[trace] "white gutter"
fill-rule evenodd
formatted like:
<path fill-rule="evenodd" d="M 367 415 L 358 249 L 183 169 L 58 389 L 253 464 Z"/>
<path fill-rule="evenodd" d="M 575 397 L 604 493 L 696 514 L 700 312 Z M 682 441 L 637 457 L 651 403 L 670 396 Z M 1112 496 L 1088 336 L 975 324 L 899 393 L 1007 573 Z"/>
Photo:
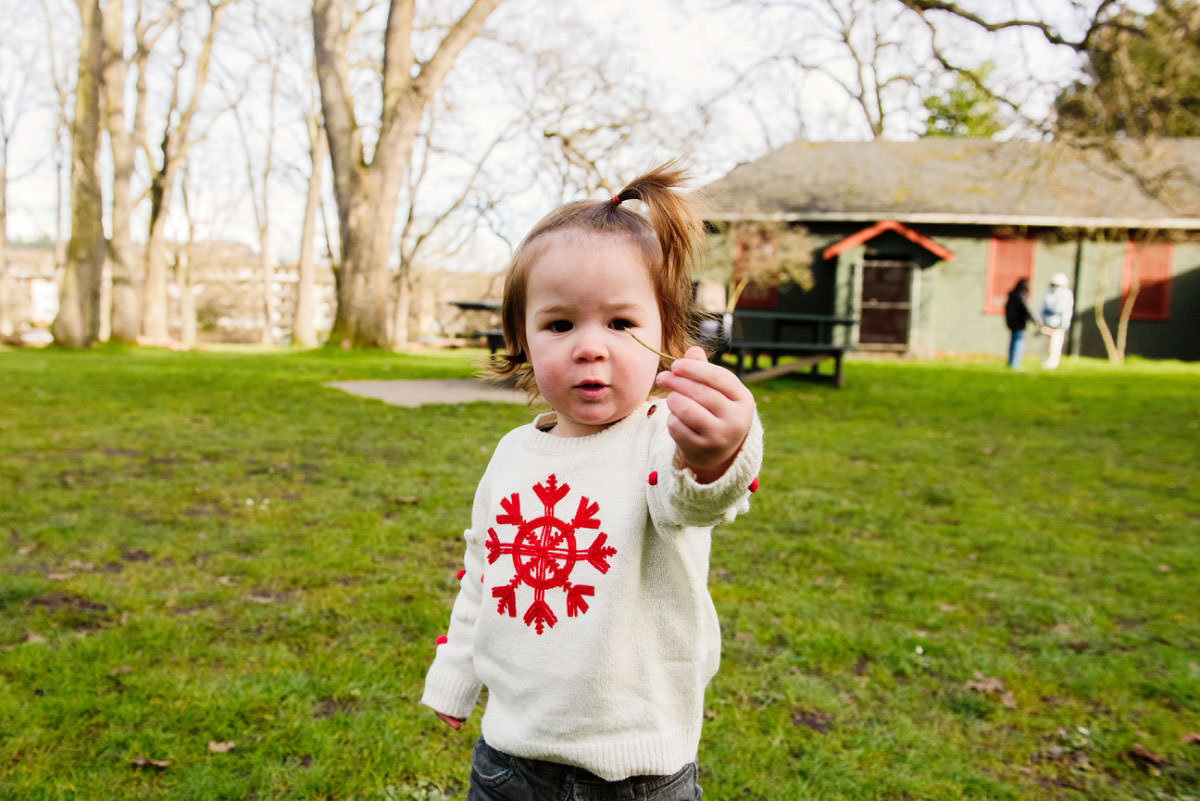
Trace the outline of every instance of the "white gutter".
<path fill-rule="evenodd" d="M 995 225 L 1089 229 L 1116 228 L 1200 230 L 1200 217 L 1137 218 L 1133 217 L 1067 217 L 990 214 L 959 214 L 936 212 L 901 213 L 897 212 L 878 211 L 874 212 L 815 212 L 797 213 L 789 212 L 738 214 L 708 213 L 707 218 L 723 221 L 740 221 L 745 220 L 787 222 L 821 221 L 840 222 L 875 222 L 885 219 L 892 219 L 903 223 L 926 224 Z"/>

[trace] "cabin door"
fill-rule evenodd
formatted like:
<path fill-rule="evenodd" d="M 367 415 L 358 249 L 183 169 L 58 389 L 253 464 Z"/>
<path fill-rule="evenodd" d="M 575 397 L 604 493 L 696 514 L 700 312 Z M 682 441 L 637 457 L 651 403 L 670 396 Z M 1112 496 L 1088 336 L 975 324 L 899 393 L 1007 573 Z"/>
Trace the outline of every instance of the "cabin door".
<path fill-rule="evenodd" d="M 859 344 L 884 349 L 904 349 L 908 346 L 910 323 L 912 287 L 912 262 L 905 260 L 874 258 L 867 257 L 863 263 L 862 288 L 860 310 Z"/>

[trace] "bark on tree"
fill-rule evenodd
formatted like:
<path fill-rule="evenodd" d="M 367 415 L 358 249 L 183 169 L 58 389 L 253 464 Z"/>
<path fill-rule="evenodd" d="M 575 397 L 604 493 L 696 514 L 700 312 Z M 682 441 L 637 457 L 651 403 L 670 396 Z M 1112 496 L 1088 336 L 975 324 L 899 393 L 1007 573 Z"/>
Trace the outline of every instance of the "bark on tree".
<path fill-rule="evenodd" d="M 423 113 L 465 46 L 477 35 L 487 18 L 504 0 L 477 0 L 453 23 L 429 60 L 418 63 L 413 48 L 415 0 L 391 0 L 385 30 L 380 127 L 373 155 L 368 162 L 356 116 L 349 77 L 348 34 L 342 24 L 345 0 L 314 0 L 312 14 L 316 63 L 332 166 L 342 248 L 338 281 L 338 307 L 330 340 L 346 347 L 386 347 L 388 343 L 388 282 L 387 266 L 399 190 Z"/>
<path fill-rule="evenodd" d="M 293 321 L 293 343 L 310 348 L 317 344 L 314 318 L 316 309 L 315 289 L 314 240 L 317 215 L 321 207 L 321 187 L 325 162 L 328 158 L 328 150 L 323 130 L 317 114 L 308 115 L 307 124 L 310 144 L 311 164 L 301 234 L 298 262 L 298 280 L 296 304 Z"/>
<path fill-rule="evenodd" d="M 124 0 L 107 0 L 103 16 L 104 56 L 103 79 L 105 103 L 105 128 L 108 132 L 113 166 L 110 225 L 111 231 L 108 251 L 112 280 L 111 317 L 111 340 L 130 343 L 137 341 L 141 323 L 139 305 L 140 283 L 137 276 L 138 254 L 130 236 L 133 207 L 132 184 L 135 166 L 135 142 L 125 120 L 125 103 L 124 98 L 128 67 L 124 54 Z"/>
<path fill-rule="evenodd" d="M 52 330 L 56 343 L 68 347 L 85 347 L 94 341 L 99 333 L 100 311 L 100 279 L 104 257 L 103 213 L 97 162 L 99 148 L 102 32 L 102 19 L 98 0 L 79 0 L 81 27 L 74 118 L 71 128 L 72 152 L 71 183 L 71 231 L 62 278 L 59 287 L 59 308 Z"/>

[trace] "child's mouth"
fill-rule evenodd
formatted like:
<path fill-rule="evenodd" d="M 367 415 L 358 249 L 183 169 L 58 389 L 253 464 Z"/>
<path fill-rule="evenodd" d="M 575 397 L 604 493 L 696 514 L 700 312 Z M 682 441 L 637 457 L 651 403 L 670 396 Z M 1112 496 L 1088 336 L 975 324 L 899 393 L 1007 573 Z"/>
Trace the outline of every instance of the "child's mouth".
<path fill-rule="evenodd" d="M 607 387 L 603 382 L 582 382 L 575 388 L 585 397 L 595 396 L 602 394 Z"/>

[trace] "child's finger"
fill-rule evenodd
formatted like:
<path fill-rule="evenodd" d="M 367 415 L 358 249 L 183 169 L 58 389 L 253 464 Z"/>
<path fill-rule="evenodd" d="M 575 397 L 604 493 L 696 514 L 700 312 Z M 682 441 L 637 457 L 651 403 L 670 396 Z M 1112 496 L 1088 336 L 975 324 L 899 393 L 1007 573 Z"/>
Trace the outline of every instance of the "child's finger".
<path fill-rule="evenodd" d="M 694 401 L 713 414 L 719 413 L 724 406 L 730 403 L 730 399 L 723 393 L 706 382 L 697 381 L 672 372 L 662 374 L 658 384 L 672 393 L 677 393 Z"/>
<path fill-rule="evenodd" d="M 443 721 L 456 730 L 460 729 L 464 721 L 461 719 L 455 718 L 437 711 L 434 713 Z"/>
<path fill-rule="evenodd" d="M 670 370 L 670 375 L 689 379 L 713 388 L 730 400 L 743 401 L 750 395 L 749 391 L 734 373 L 722 366 L 691 359 L 680 359 L 673 363 Z"/>

